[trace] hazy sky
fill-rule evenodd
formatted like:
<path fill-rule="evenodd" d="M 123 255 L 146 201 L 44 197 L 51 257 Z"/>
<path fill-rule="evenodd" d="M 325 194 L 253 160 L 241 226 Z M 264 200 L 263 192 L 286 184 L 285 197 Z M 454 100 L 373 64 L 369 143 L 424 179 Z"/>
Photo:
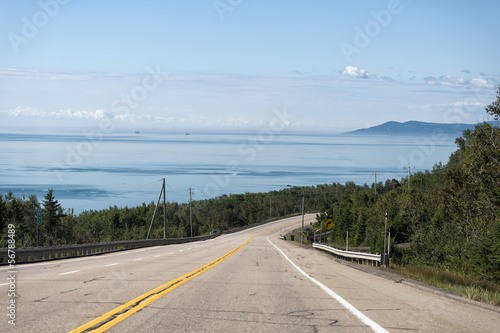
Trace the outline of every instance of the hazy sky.
<path fill-rule="evenodd" d="M 32 126 L 91 127 L 110 119 L 116 127 L 140 129 L 149 127 L 187 130 L 257 128 L 267 125 L 278 109 L 289 114 L 289 130 L 337 132 L 380 124 L 386 121 L 477 122 L 487 119 L 484 107 L 493 101 L 500 81 L 500 24 L 498 19 L 500 1 L 430 1 L 238 0 L 129 1 L 63 0 L 19 1 L 5 0 L 0 2 L 0 130 Z"/>

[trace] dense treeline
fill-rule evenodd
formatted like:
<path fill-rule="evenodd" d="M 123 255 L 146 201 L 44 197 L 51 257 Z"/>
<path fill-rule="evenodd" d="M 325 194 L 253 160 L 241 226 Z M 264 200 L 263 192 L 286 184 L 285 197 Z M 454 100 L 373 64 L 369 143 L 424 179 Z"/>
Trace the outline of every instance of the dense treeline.
<path fill-rule="evenodd" d="M 51 188 L 40 205 L 36 196 L 17 198 L 10 193 L 0 197 L 0 228 L 3 232 L 9 223 L 16 226 L 17 247 L 28 247 L 36 245 L 36 210 L 42 208 L 42 224 L 39 228 L 39 245 L 44 246 L 104 242 L 123 240 L 145 239 L 155 210 L 154 202 L 132 208 L 126 207 L 120 208 L 115 206 L 102 210 L 91 210 L 75 215 L 69 210 L 64 210 L 55 198 L 55 193 Z M 226 195 L 211 199 L 192 202 L 192 220 L 194 236 L 206 234 L 214 230 L 226 230 L 262 221 L 274 217 L 278 217 L 300 212 L 302 208 L 302 196 L 305 197 L 305 211 L 320 211 L 334 202 L 340 201 L 349 196 L 355 186 L 351 182 L 349 186 L 338 184 L 299 188 L 293 187 L 266 193 L 253 193 Z M 191 236 L 189 204 L 174 203 L 166 203 L 166 238 Z M 163 218 L 163 205 L 159 205 L 153 224 L 149 238 L 163 238 L 164 227 Z M 0 246 L 5 247 L 6 236 L 0 240 Z M 1 235 L 8 235 L 5 231 Z"/>
<path fill-rule="evenodd" d="M 324 221 L 331 218 L 335 225 L 331 230 L 330 242 L 343 246 L 349 228 L 349 246 L 368 246 L 375 252 L 383 252 L 385 211 L 388 211 L 388 227 L 391 231 L 391 250 L 393 263 L 437 267 L 469 274 L 476 274 L 491 280 L 500 281 L 500 129 L 495 125 L 484 123 L 471 130 L 467 130 L 456 141 L 458 148 L 450 157 L 446 164 L 436 164 L 431 171 L 419 172 L 399 181 L 394 179 L 368 187 L 356 185 L 352 182 L 301 188 L 296 187 L 265 193 L 237 194 L 192 202 L 194 236 L 216 230 L 221 231 L 254 223 L 273 217 L 278 217 L 300 212 L 304 195 L 306 211 L 318 211 L 316 228 L 320 228 Z M 39 231 L 39 245 L 43 246 L 114 241 L 146 238 L 155 207 L 153 202 L 132 208 L 111 207 L 97 211 L 85 211 L 76 216 L 70 211 L 65 211 L 55 199 L 53 190 L 49 190 L 41 206 L 35 196 L 16 198 L 11 193 L 0 197 L 0 247 L 5 247 L 7 238 L 6 226 L 13 223 L 16 227 L 17 247 L 27 247 L 36 245 L 35 211 L 43 205 L 43 221 Z M 191 234 L 189 204 L 168 203 L 166 210 L 166 237 L 187 237 Z M 149 237 L 163 238 L 163 210 L 160 206 Z M 500 87 L 497 100 L 485 110 L 498 121 L 500 117 Z M 401 249 L 393 246 L 402 243 L 409 245 Z"/>
<path fill-rule="evenodd" d="M 319 222 L 331 218 L 335 224 L 332 230 L 331 242 L 338 245 L 345 245 L 346 229 L 349 229 L 349 245 L 369 246 L 371 250 L 382 253 L 384 245 L 384 227 L 385 211 L 388 210 L 388 226 L 391 230 L 392 260 L 398 264 L 437 267 L 468 274 L 475 274 L 490 280 L 500 281 L 500 130 L 498 125 L 486 122 L 470 130 L 464 131 L 463 136 L 455 140 L 458 148 L 450 157 L 448 163 L 435 165 L 432 171 L 419 172 L 399 182 L 395 180 L 377 184 L 377 196 L 374 190 L 358 186 L 354 187 L 350 196 L 339 202 L 334 203 L 323 213 L 318 216 Z M 498 121 L 500 117 L 500 87 L 495 101 L 485 110 Z M 406 243 L 410 246 L 402 248 L 394 248 L 394 244 Z"/>
<path fill-rule="evenodd" d="M 332 229 L 331 241 L 337 245 L 345 245 L 346 229 L 349 229 L 349 246 L 369 246 L 372 251 L 382 253 L 384 245 L 384 224 L 386 209 L 388 213 L 388 227 L 391 231 L 391 250 L 393 262 L 404 265 L 408 264 L 422 266 L 439 267 L 464 273 L 475 273 L 489 279 L 500 281 L 500 128 L 485 123 L 476 127 L 474 131 L 465 131 L 463 137 L 456 140 L 459 147 L 451 156 L 448 163 L 435 165 L 432 171 L 418 172 L 400 182 L 395 180 L 377 184 L 377 195 L 373 189 L 357 186 L 353 188 L 351 196 L 333 204 L 317 218 L 321 221 L 331 218 L 335 225 Z M 410 245 L 402 249 L 393 246 L 402 243 Z"/>

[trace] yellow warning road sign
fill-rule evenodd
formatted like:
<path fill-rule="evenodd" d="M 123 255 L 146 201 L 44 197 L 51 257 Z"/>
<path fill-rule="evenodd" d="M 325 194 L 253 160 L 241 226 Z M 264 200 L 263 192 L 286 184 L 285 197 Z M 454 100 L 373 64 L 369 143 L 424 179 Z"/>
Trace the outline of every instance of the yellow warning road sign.
<path fill-rule="evenodd" d="M 323 226 L 327 229 L 329 230 L 335 225 L 331 219 L 328 219 L 328 220 L 324 222 Z"/>

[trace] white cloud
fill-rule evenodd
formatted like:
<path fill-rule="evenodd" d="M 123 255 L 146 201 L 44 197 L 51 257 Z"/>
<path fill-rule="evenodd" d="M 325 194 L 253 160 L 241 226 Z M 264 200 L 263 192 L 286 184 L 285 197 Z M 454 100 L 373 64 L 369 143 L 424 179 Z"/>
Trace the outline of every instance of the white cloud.
<path fill-rule="evenodd" d="M 198 115 L 193 115 L 188 118 L 181 118 L 180 121 L 181 123 L 186 124 L 193 124 L 200 125 L 205 124 L 209 122 L 207 118 L 205 116 L 197 114 Z"/>
<path fill-rule="evenodd" d="M 445 107 L 449 106 L 452 107 L 465 107 L 476 106 L 480 107 L 485 106 L 484 104 L 478 101 L 473 102 L 459 101 L 458 102 L 452 103 L 443 104 L 439 104 L 440 106 Z"/>
<path fill-rule="evenodd" d="M 105 118 L 109 118 L 109 115 L 103 110 L 88 111 L 84 110 L 79 110 L 73 111 L 70 109 L 55 111 L 48 113 L 44 116 L 59 118 L 74 119 L 81 119 L 100 120 Z"/>
<path fill-rule="evenodd" d="M 353 66 L 346 66 L 342 72 L 341 73 L 342 75 L 346 75 L 357 78 L 368 78 L 371 76 L 370 75 L 366 70 Z"/>
<path fill-rule="evenodd" d="M 153 118 L 156 124 L 157 123 L 171 123 L 175 122 L 176 118 L 174 117 L 166 117 L 158 116 Z"/>
<path fill-rule="evenodd" d="M 252 121 L 243 117 L 230 117 L 226 119 L 211 119 L 201 114 L 197 114 L 187 117 L 177 118 L 173 116 L 159 116 L 148 114 L 136 114 L 128 112 L 123 113 L 113 113 L 100 109 L 94 111 L 63 109 L 56 111 L 46 111 L 28 107 L 19 107 L 9 110 L 0 110 L 0 116 L 4 116 L 20 118 L 31 118 L 35 120 L 40 119 L 54 119 L 71 121 L 78 120 L 96 120 L 109 119 L 114 122 L 129 123 L 139 123 L 143 122 L 151 124 L 167 124 L 178 123 L 190 126 L 210 126 L 229 127 L 253 125 Z"/>
<path fill-rule="evenodd" d="M 8 68 L 4 68 L 0 67 L 0 79 L 17 80 L 44 81 L 104 81 L 110 80 L 115 81 L 135 81 L 142 80 L 145 74 L 119 73 L 103 73 L 97 72 L 93 73 L 71 72 L 53 72 L 33 70 L 28 70 Z"/>
<path fill-rule="evenodd" d="M 431 111 L 443 111 L 458 110 L 462 109 L 464 110 L 468 110 L 468 112 L 473 111 L 471 110 L 482 112 L 486 104 L 474 99 L 459 101 L 451 103 L 432 104 L 428 103 L 429 104 L 415 105 L 408 105 L 408 109 L 412 110 Z"/>
<path fill-rule="evenodd" d="M 428 85 L 439 85 L 455 87 L 463 87 L 467 82 L 467 80 L 463 78 L 458 77 L 444 76 L 440 76 L 439 78 L 433 77 L 425 77 L 424 79 Z"/>
<path fill-rule="evenodd" d="M 250 124 L 250 122 L 249 120 L 242 117 L 237 117 L 239 118 L 232 118 L 221 120 L 217 120 L 216 123 L 221 126 L 226 127 L 242 126 L 246 126 Z"/>
<path fill-rule="evenodd" d="M 484 79 L 480 78 L 475 78 L 470 81 L 471 85 L 475 87 L 484 88 L 494 88 L 495 86 L 495 85 Z"/>
<path fill-rule="evenodd" d="M 430 76 L 424 78 L 427 84 L 432 85 L 439 85 L 452 87 L 465 88 L 485 88 L 490 89 L 495 87 L 495 81 L 490 79 L 476 78 L 469 80 L 461 77 L 441 76 L 438 78 Z"/>
<path fill-rule="evenodd" d="M 3 111 L 0 113 L 17 117 L 33 117 L 42 116 L 46 113 L 35 108 L 29 108 L 31 107 L 25 108 L 17 107 L 17 108 L 7 111 Z"/>
<path fill-rule="evenodd" d="M 29 107 L 22 108 L 21 106 L 13 109 L 4 111 L 0 111 L 1 115 L 16 117 L 43 118 L 77 120 L 98 120 L 107 119 L 130 122 L 133 122 L 137 120 L 157 120 L 156 118 L 148 114 L 142 115 L 137 115 L 129 113 L 118 113 L 114 114 L 101 109 L 93 111 L 81 110 L 75 110 L 67 109 L 55 111 L 45 111 Z"/>

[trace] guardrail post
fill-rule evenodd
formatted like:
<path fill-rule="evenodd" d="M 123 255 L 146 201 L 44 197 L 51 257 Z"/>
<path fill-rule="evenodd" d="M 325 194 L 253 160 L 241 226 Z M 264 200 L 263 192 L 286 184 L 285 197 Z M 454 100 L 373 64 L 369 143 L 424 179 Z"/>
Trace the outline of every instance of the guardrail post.
<path fill-rule="evenodd" d="M 381 255 L 381 262 L 384 267 L 387 267 L 389 263 L 389 258 L 388 253 L 387 255 L 386 253 Z"/>

